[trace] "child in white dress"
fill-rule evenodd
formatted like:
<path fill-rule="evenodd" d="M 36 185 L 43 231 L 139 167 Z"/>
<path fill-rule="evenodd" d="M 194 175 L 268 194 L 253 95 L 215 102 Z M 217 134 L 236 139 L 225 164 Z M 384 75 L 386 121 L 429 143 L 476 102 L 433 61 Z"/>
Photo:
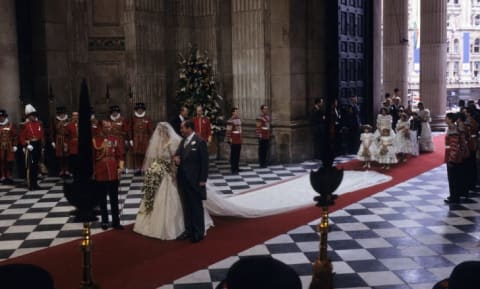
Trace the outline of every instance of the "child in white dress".
<path fill-rule="evenodd" d="M 398 162 L 396 156 L 394 145 L 394 136 L 391 135 L 389 128 L 383 128 L 381 132 L 382 133 L 380 137 L 379 144 L 377 150 L 376 159 L 379 164 L 383 164 L 382 169 L 390 169 L 390 164 L 394 164 Z"/>
<path fill-rule="evenodd" d="M 398 156 L 398 161 L 406 161 L 408 155 L 417 155 L 415 152 L 415 146 L 412 140 L 416 139 L 416 133 L 414 138 L 412 138 L 412 133 L 415 133 L 410 130 L 410 121 L 409 116 L 405 113 L 401 113 L 398 121 L 396 125 L 396 134 L 394 138 L 394 144 L 395 150 Z"/>
<path fill-rule="evenodd" d="M 370 168 L 370 162 L 374 160 L 374 150 L 375 152 L 374 136 L 372 132 L 372 128 L 371 126 L 367 124 L 368 125 L 363 125 L 362 129 L 363 131 L 360 136 L 360 142 L 361 142 L 359 150 L 357 154 L 357 159 L 358 159 L 364 162 L 363 168 Z"/>
<path fill-rule="evenodd" d="M 387 109 L 388 108 L 382 107 L 380 110 L 380 114 L 377 115 L 376 124 L 376 129 L 374 133 L 374 137 L 378 146 L 379 146 L 380 138 L 382 134 L 382 130 L 385 128 L 389 128 L 390 130 L 390 135 L 394 137 L 395 133 L 392 128 L 392 124 L 393 120 L 392 115 L 390 115 Z"/>

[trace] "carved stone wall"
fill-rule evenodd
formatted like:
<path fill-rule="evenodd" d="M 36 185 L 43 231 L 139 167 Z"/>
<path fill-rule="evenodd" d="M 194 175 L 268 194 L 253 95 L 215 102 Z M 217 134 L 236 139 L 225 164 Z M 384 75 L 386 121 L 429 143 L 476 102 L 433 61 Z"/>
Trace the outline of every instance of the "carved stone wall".
<path fill-rule="evenodd" d="M 15 5 L 14 0 L 0 1 L 0 84 L 0 108 L 6 109 L 11 121 L 16 122 L 20 119 L 20 115 L 18 112 L 20 91 L 19 82 L 19 74 L 17 42 L 16 32 Z"/>
<path fill-rule="evenodd" d="M 310 131 L 307 120 L 314 97 L 322 96 L 325 90 L 325 21 L 323 1 L 309 0 L 89 0 L 43 0 L 46 20 L 42 22 L 46 37 L 45 66 L 48 70 L 35 78 L 46 98 L 50 84 L 57 100 L 71 109 L 76 109 L 80 80 L 85 77 L 89 82 L 91 101 L 99 117 L 106 117 L 110 105 L 119 104 L 123 114 L 129 116 L 133 102 L 141 101 L 147 104 L 147 113 L 156 121 L 166 120 L 176 114 L 177 105 L 175 97 L 177 61 L 177 53 L 186 51 L 189 43 L 197 44 L 200 49 L 208 51 L 219 85 L 219 91 L 225 101 L 225 118 L 230 117 L 230 107 L 238 106 L 244 123 L 245 142 L 242 151 L 242 160 L 251 162 L 257 160 L 257 140 L 254 133 L 255 119 L 259 112 L 261 103 L 271 106 L 273 133 L 271 156 L 272 162 L 289 162 L 311 158 Z M 229 152 L 228 147 L 224 146 L 220 155 L 227 158 Z M 134 98 L 129 100 L 130 87 Z M 61 39 L 55 39 L 55 35 L 62 35 Z M 105 96 L 108 88 L 109 99 Z"/>

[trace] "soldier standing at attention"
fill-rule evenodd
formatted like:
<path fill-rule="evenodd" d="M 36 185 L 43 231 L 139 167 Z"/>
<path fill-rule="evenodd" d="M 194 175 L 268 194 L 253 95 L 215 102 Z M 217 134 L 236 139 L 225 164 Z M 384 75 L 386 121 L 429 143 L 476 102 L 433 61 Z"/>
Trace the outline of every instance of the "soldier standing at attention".
<path fill-rule="evenodd" d="M 446 164 L 447 168 L 447 173 L 449 188 L 449 197 L 444 200 L 445 203 L 450 204 L 459 203 L 463 185 L 462 182 L 462 168 L 463 160 L 460 137 L 458 129 L 455 123 L 458 117 L 456 113 L 447 113 L 446 116 L 447 131 L 445 137 L 445 151 L 444 160 Z"/>
<path fill-rule="evenodd" d="M 92 138 L 94 153 L 94 171 L 95 181 L 97 182 L 99 191 L 102 195 L 100 199 L 101 221 L 101 228 L 104 230 L 108 229 L 109 225 L 107 203 L 107 193 L 109 198 L 111 211 L 112 223 L 112 228 L 122 231 L 123 227 L 120 223 L 118 200 L 119 177 L 124 169 L 124 143 L 117 137 L 113 133 L 113 127 L 112 122 L 105 120 L 102 123 L 103 132 Z"/>
<path fill-rule="evenodd" d="M 127 122 L 123 116 L 121 116 L 120 109 L 119 105 L 114 105 L 110 107 L 110 113 L 111 133 L 112 135 L 117 137 L 124 147 L 128 145 L 127 136 L 128 138 L 129 132 L 128 124 Z M 125 153 L 125 150 L 122 152 Z M 122 157 L 125 158 L 125 156 Z"/>
<path fill-rule="evenodd" d="M 261 112 L 259 116 L 257 117 L 256 122 L 256 134 L 259 141 L 259 147 L 258 151 L 259 159 L 259 164 L 261 168 L 267 167 L 267 158 L 269 149 L 270 141 L 270 117 L 268 114 L 268 106 L 264 104 L 260 106 Z"/>
<path fill-rule="evenodd" d="M 195 133 L 203 139 L 208 144 L 210 143 L 212 138 L 212 134 L 211 125 L 208 117 L 205 117 L 203 113 L 203 109 L 201 105 L 197 105 L 196 110 L 196 116 L 193 118 L 194 128 Z"/>
<path fill-rule="evenodd" d="M 15 128 L 12 123 L 9 122 L 7 112 L 1 108 L 0 113 L 0 180 L 2 184 L 9 185 L 13 184 L 12 175 L 12 167 L 14 159 L 14 154 L 17 150 L 17 136 Z"/>
<path fill-rule="evenodd" d="M 134 163 L 135 175 L 141 175 L 142 173 L 141 169 L 143 164 L 145 153 L 149 143 L 150 138 L 153 132 L 153 128 L 151 119 L 146 115 L 146 108 L 144 103 L 139 102 L 135 104 L 134 110 L 134 115 L 132 119 L 129 141 L 129 143 L 133 150 Z"/>
<path fill-rule="evenodd" d="M 31 190 L 40 190 L 38 183 L 39 161 L 41 156 L 42 150 L 45 144 L 45 134 L 43 124 L 38 119 L 36 109 L 30 104 L 26 104 L 25 113 L 27 119 L 23 128 L 20 134 L 20 144 L 25 148 L 26 166 L 26 174 L 28 189 Z"/>
<path fill-rule="evenodd" d="M 232 110 L 232 114 L 231 118 L 227 121 L 226 134 L 227 142 L 229 143 L 231 148 L 230 157 L 231 170 L 232 174 L 237 174 L 239 171 L 239 163 L 242 141 L 242 133 L 241 120 L 239 116 L 239 110 L 235 106 Z"/>
<path fill-rule="evenodd" d="M 65 131 L 69 121 L 66 113 L 66 109 L 64 106 L 56 107 L 56 115 L 55 119 L 51 122 L 50 131 L 52 139 L 51 141 L 51 145 L 55 152 L 57 163 L 59 167 L 59 177 L 65 177 L 70 176 L 70 172 L 68 170 L 68 146 L 65 140 Z"/>
<path fill-rule="evenodd" d="M 71 122 L 69 122 L 65 130 L 65 134 L 66 142 L 68 146 L 69 170 L 73 175 L 73 176 L 78 175 L 78 164 L 77 166 L 78 158 L 77 160 L 78 154 L 78 116 L 79 118 L 78 112 L 72 112 Z"/>

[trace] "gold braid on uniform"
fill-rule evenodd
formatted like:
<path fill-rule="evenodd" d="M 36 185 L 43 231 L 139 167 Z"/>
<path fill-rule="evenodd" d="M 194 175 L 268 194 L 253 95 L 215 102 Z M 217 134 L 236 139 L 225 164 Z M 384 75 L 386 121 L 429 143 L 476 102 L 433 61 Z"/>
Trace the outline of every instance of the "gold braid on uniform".
<path fill-rule="evenodd" d="M 97 154 L 96 160 L 100 160 L 106 155 L 106 151 L 107 147 L 106 144 L 106 140 L 104 139 L 101 146 L 98 146 L 95 139 L 92 140 L 92 141 L 94 149 L 97 151 L 103 150 L 102 151 L 98 156 Z"/>

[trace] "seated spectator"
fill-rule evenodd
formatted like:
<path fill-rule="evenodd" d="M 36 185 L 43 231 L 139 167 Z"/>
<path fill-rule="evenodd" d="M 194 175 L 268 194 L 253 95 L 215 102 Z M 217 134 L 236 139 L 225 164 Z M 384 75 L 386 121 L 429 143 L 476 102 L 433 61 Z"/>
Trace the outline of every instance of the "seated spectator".
<path fill-rule="evenodd" d="M 227 277 L 215 289 L 297 289 L 301 289 L 302 285 L 298 274 L 289 266 L 269 256 L 249 256 L 247 257 L 243 257 L 231 266 L 227 273 Z"/>
<path fill-rule="evenodd" d="M 449 278 L 443 280 L 434 285 L 433 289 L 475 289 L 480 288 L 480 274 L 479 276 L 480 268 L 480 261 L 466 261 L 457 265 L 453 270 Z"/>
<path fill-rule="evenodd" d="M 30 264 L 8 264 L 0 266 L 0 282 L 1 288 L 16 289 L 54 289 L 54 282 L 52 277 L 50 273 L 44 269 L 36 265 Z"/>

